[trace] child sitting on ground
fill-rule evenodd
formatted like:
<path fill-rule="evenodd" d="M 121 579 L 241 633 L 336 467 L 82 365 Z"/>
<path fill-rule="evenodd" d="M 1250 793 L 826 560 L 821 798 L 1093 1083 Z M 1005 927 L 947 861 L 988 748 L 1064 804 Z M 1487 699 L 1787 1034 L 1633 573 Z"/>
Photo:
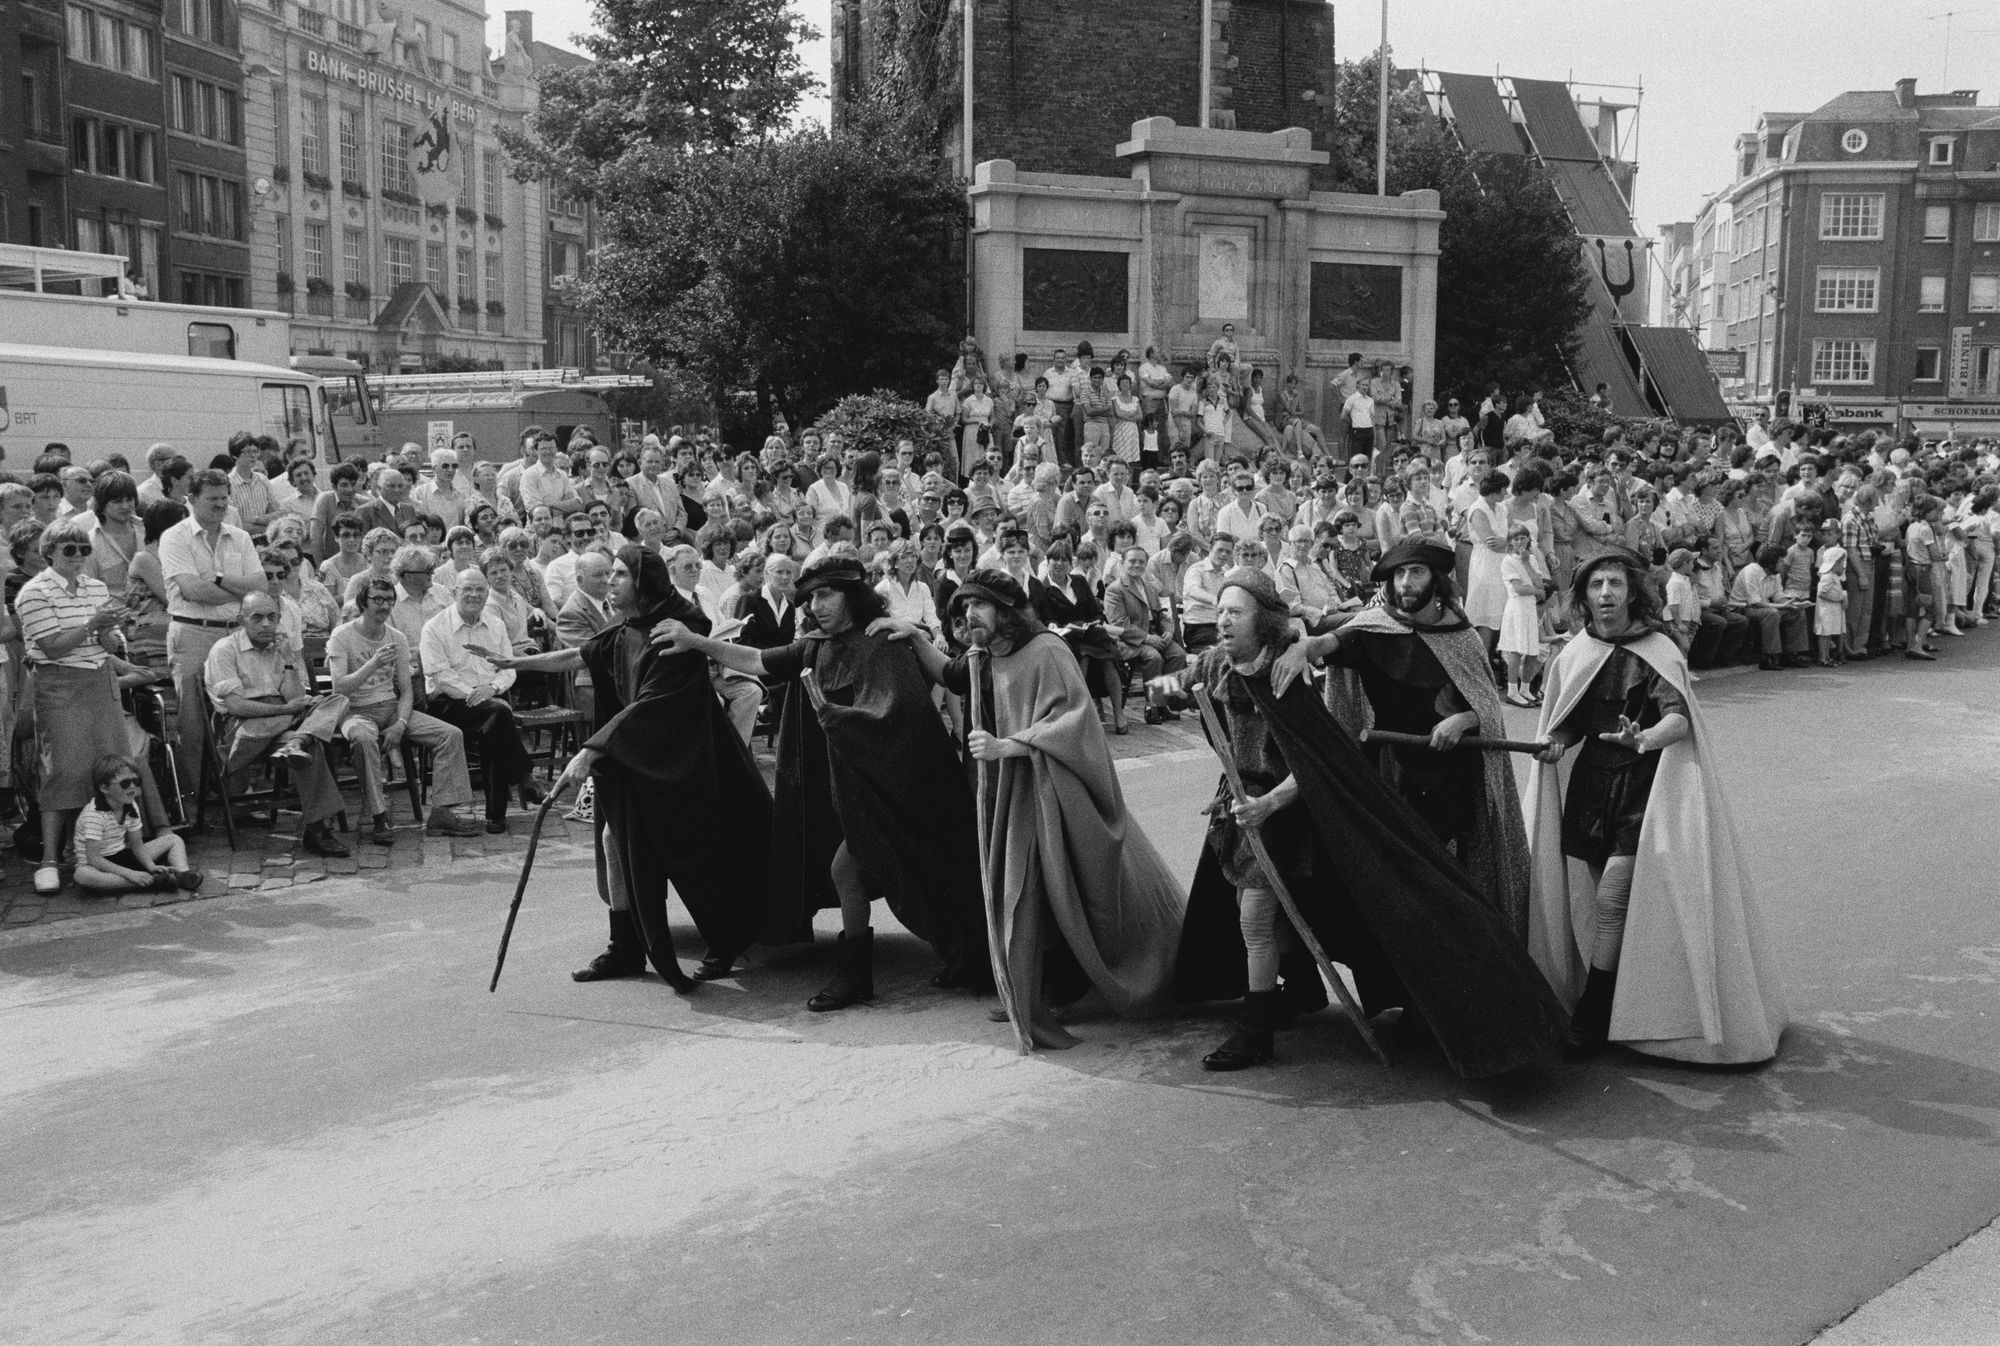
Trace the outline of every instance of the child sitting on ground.
<path fill-rule="evenodd" d="M 94 796 L 80 812 L 75 829 L 77 860 L 75 875 L 79 888 L 102 893 L 199 889 L 204 875 L 188 868 L 184 840 L 170 830 L 148 842 L 144 837 L 137 802 L 142 784 L 139 772 L 128 758 L 109 753 L 97 760 L 92 773 Z"/>

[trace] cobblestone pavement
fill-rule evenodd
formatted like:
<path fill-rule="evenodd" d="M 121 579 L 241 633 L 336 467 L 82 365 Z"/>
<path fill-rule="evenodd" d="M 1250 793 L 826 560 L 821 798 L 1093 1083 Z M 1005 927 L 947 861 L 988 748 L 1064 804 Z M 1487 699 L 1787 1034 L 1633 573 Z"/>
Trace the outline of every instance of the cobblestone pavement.
<path fill-rule="evenodd" d="M 82 916 L 177 904 L 235 893 L 268 892 L 319 882 L 329 877 L 447 866 L 456 862 L 525 851 L 533 814 L 517 810 L 511 813 L 508 834 L 465 838 L 426 836 L 421 825 L 410 821 L 407 795 L 391 791 L 392 817 L 397 824 L 394 846 L 380 847 L 353 831 L 339 837 L 354 853 L 347 859 L 320 858 L 300 846 L 296 813 L 281 816 L 279 828 L 238 827 L 241 849 L 231 852 L 224 829 L 216 822 L 203 833 L 188 835 L 191 864 L 207 873 L 207 880 L 198 891 L 97 896 L 84 893 L 72 881 L 56 894 L 37 894 L 32 885 L 35 864 L 8 851 L 0 868 L 0 929 L 51 923 Z M 1115 758 L 1125 759 L 1206 746 L 1189 718 L 1158 727 L 1142 725 L 1135 715 L 1130 735 L 1109 738 Z M 562 816 L 570 801 L 566 800 L 551 811 L 543 831 L 544 842 L 589 842 L 589 826 L 566 821 Z M 754 746 L 768 776 L 774 761 L 761 737 Z M 349 822 L 361 821 L 357 806 L 349 810 Z"/>

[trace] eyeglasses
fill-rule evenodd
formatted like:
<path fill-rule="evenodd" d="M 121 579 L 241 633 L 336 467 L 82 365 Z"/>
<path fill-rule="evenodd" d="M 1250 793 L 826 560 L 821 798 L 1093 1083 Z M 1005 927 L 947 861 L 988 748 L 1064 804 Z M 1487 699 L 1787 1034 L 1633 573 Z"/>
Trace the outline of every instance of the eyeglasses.
<path fill-rule="evenodd" d="M 428 577 L 434 574 L 434 568 L 423 568 L 413 567 L 397 572 L 399 577 L 420 576 Z"/>
<path fill-rule="evenodd" d="M 137 776 L 119 778 L 108 782 L 108 788 L 121 790 L 138 789 L 141 783 Z"/>
<path fill-rule="evenodd" d="M 93 550 L 92 543 L 61 543 L 55 549 L 57 554 L 67 559 L 91 557 Z"/>

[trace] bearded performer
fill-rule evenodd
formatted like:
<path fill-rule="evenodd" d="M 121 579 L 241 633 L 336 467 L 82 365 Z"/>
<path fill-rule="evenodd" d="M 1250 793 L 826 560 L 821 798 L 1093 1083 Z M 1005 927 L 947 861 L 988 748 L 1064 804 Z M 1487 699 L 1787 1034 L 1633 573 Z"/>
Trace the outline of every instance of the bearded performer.
<path fill-rule="evenodd" d="M 1547 670 L 1540 737 L 1546 744 L 1531 775 L 1528 812 L 1533 864 L 1530 949 L 1563 1000 L 1574 1005 L 1573 1032 L 1587 1044 L 1615 1041 L 1647 1054 L 1700 1063 L 1750 1063 L 1774 1056 L 1787 1018 L 1782 994 L 1683 655 L 1657 625 L 1658 602 L 1639 557 L 1615 550 L 1590 557 L 1575 570 L 1570 598 L 1587 625 Z M 1560 764 L 1580 744 L 1565 785 Z"/>
<path fill-rule="evenodd" d="M 986 847 L 989 940 L 997 943 L 1004 1009 L 1037 1047 L 1066 1048 L 1078 1042 L 1049 1012 L 1097 989 L 1112 1008 L 1128 1018 L 1157 1014 L 1170 1006 L 1175 952 L 1184 904 L 1182 885 L 1126 809 L 1105 734 L 1080 668 L 1068 645 L 1039 622 L 1023 587 L 1005 571 L 974 571 L 953 593 L 948 615 L 978 652 L 948 660 L 915 623 L 881 620 L 874 627 L 909 643 L 930 679 L 963 698 L 971 695 L 971 659 L 986 659 L 991 672 L 976 719 L 967 744 L 975 760 L 998 763 Z"/>
<path fill-rule="evenodd" d="M 1279 942 L 1293 935 L 1242 828 L 1258 826 L 1283 882 L 1327 953 L 1352 971 L 1362 1009 L 1370 1016 L 1402 1005 L 1398 1031 L 1425 1026 L 1459 1075 L 1475 1078 L 1512 1069 L 1550 1055 L 1564 1040 L 1563 1011 L 1520 942 L 1409 805 L 1388 787 L 1316 696 L 1296 680 L 1282 695 L 1272 689 L 1270 667 L 1294 639 L 1286 605 L 1267 574 L 1240 567 L 1228 573 L 1218 598 L 1218 644 L 1190 671 L 1151 685 L 1161 695 L 1206 682 L 1216 703 L 1248 800 L 1237 806 L 1220 791 L 1190 899 L 1178 957 L 1176 990 L 1183 1001 L 1244 997 L 1238 1031 L 1203 1061 L 1209 1069 L 1234 1070 L 1269 1059 L 1279 1014 Z"/>
<path fill-rule="evenodd" d="M 1520 941 L 1528 932 L 1528 851 L 1522 812 L 1507 754 L 1459 747 L 1469 733 L 1498 741 L 1507 733 L 1483 641 L 1456 602 L 1452 551 L 1414 536 L 1391 549 L 1373 569 L 1379 599 L 1333 630 L 1296 643 L 1274 665 L 1271 682 L 1279 696 L 1309 663 L 1324 661 L 1336 674 L 1328 680 L 1328 705 L 1350 734 L 1376 729 L 1425 737 L 1429 746 L 1369 744 L 1363 748 L 1383 776 L 1459 860 Z"/>
<path fill-rule="evenodd" d="M 669 619 L 706 632 L 708 619 L 674 587 L 664 559 L 636 543 L 618 550 L 607 592 L 614 615 L 623 619 L 578 647 L 518 658 L 490 652 L 484 656 L 497 666 L 548 671 L 588 669 L 593 681 L 596 732 L 569 762 L 557 786 L 592 781 L 598 889 L 610 909 L 610 946 L 572 977 L 580 982 L 641 975 L 649 958 L 666 983 L 686 995 L 701 981 L 725 976 L 757 933 L 761 903 L 743 894 L 741 860 L 768 844 L 772 800 L 759 771 L 716 696 L 705 660 L 655 649 L 647 642 L 654 628 Z M 692 980 L 680 968 L 667 918 L 668 885 L 680 894 L 709 950 Z"/>
<path fill-rule="evenodd" d="M 804 568 L 795 589 L 816 629 L 790 644 L 762 650 L 712 639 L 683 622 L 663 622 L 651 638 L 669 652 L 696 652 L 724 667 L 794 686 L 781 715 L 774 821 L 768 839 L 770 897 L 762 940 L 770 944 L 810 941 L 814 912 L 836 904 L 843 915 L 836 975 L 806 1006 L 821 1013 L 874 998 L 870 909 L 873 896 L 884 895 L 898 920 L 937 952 L 946 965 L 932 985 L 983 988 L 991 985 L 976 857 L 973 802 L 962 770 L 910 645 L 866 629 L 887 610 L 857 557 L 837 553 Z"/>

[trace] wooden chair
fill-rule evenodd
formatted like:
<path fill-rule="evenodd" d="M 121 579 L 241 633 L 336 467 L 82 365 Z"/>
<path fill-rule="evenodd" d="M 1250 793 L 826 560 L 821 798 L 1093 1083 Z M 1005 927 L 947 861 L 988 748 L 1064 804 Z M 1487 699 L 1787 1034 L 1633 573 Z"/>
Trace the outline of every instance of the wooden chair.
<path fill-rule="evenodd" d="M 239 849 L 235 808 L 242 804 L 270 804 L 272 824 L 274 832 L 281 812 L 298 812 L 282 806 L 289 780 L 286 764 L 266 754 L 240 769 L 247 772 L 262 764 L 270 771 L 270 786 L 230 793 L 226 746 L 232 740 L 235 717 L 216 709 L 207 697 L 204 678 L 197 683 L 206 713 L 206 726 L 200 784 L 197 789 L 195 830 L 205 829 L 207 808 L 211 790 L 218 800 L 231 850 Z M 339 831 L 348 831 L 347 813 L 344 809 L 333 819 Z"/>
<path fill-rule="evenodd" d="M 525 745 L 530 745 L 530 735 L 545 735 L 546 770 L 551 780 L 557 773 L 556 754 L 566 743 L 569 753 L 578 750 L 585 739 L 586 718 L 578 706 L 575 671 L 548 675 L 548 700 L 540 706 L 514 705 L 514 719 Z M 537 755 L 533 746 L 528 746 L 531 760 Z"/>

